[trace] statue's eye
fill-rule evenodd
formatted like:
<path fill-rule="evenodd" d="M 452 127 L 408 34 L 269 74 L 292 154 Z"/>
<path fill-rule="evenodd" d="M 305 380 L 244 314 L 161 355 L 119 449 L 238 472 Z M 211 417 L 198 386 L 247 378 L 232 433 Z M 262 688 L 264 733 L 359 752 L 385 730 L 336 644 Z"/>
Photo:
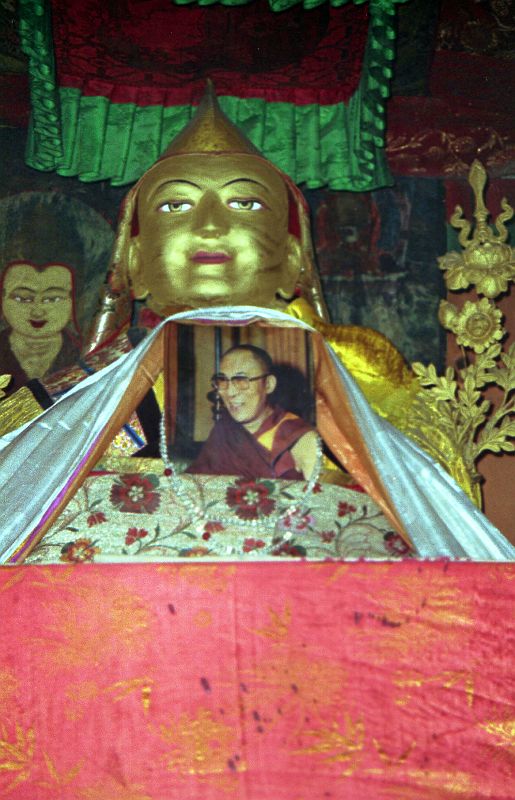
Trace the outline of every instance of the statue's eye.
<path fill-rule="evenodd" d="M 23 303 L 30 303 L 34 302 L 34 297 L 31 295 L 24 295 L 16 293 L 14 293 L 10 295 L 10 299 L 16 301 L 14 302 Z"/>
<path fill-rule="evenodd" d="M 251 199 L 246 200 L 240 199 L 228 201 L 228 206 L 236 210 L 243 211 L 256 211 L 265 208 L 265 204 L 259 201 Z"/>
<path fill-rule="evenodd" d="M 179 213 L 189 211 L 193 207 L 193 203 L 188 201 L 177 201 L 175 202 L 169 202 L 161 204 L 158 208 L 158 211 L 164 213 Z"/>

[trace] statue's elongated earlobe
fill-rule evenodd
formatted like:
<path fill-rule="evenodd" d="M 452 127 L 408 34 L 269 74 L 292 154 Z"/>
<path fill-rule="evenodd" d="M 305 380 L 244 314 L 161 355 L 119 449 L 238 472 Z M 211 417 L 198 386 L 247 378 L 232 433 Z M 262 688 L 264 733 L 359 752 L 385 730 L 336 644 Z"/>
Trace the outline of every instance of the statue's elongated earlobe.
<path fill-rule="evenodd" d="M 286 258 L 286 268 L 285 272 L 287 283 L 277 288 L 277 294 L 283 301 L 290 302 L 295 296 L 295 291 L 298 284 L 302 268 L 302 251 L 301 244 L 298 238 L 292 234 L 288 234 Z"/>
<path fill-rule="evenodd" d="M 139 242 L 137 238 L 133 238 L 130 242 L 128 252 L 128 271 L 129 281 L 134 299 L 143 300 L 148 296 L 149 292 L 143 277 L 143 271 L 141 268 L 141 259 Z"/>

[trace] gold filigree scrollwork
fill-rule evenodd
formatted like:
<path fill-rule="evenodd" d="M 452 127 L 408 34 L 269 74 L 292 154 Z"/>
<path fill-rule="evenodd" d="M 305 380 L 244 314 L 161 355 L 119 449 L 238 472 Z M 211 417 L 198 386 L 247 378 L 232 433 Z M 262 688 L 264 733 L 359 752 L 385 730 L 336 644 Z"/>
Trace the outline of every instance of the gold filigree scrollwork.
<path fill-rule="evenodd" d="M 505 224 L 513 215 L 513 210 L 504 197 L 501 203 L 502 211 L 495 220 L 496 234 L 488 223 L 489 212 L 483 199 L 487 176 L 482 164 L 476 160 L 470 170 L 469 181 L 475 196 L 475 225 L 464 218 L 462 209 L 458 206 L 451 218 L 451 224 L 460 231 L 459 240 L 464 252 L 450 252 L 439 259 L 439 267 L 444 271 L 447 288 L 454 293 L 474 287 L 477 300 L 467 300 L 461 308 L 445 300 L 440 305 L 439 320 L 443 327 L 452 332 L 461 348 L 464 366 L 460 369 L 448 368 L 443 376 L 439 376 L 434 365 L 412 364 L 423 388 L 417 395 L 405 431 L 447 469 L 481 508 L 481 476 L 477 470 L 477 461 L 487 450 L 498 454 L 514 451 L 515 421 L 513 417 L 515 380 L 515 343 L 505 349 L 501 343 L 507 332 L 503 324 L 503 315 L 492 300 L 507 292 L 510 284 L 515 278 L 515 250 L 507 243 L 508 233 Z M 495 403 L 484 395 L 489 386 L 496 386 L 502 393 L 501 400 Z"/>

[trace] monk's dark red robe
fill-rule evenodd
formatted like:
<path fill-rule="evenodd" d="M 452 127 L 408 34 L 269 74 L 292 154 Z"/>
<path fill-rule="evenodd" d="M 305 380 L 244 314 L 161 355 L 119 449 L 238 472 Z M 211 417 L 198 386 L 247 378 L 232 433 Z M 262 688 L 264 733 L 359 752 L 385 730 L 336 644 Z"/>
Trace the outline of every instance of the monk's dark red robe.
<path fill-rule="evenodd" d="M 236 475 L 246 478 L 263 478 L 268 477 L 303 480 L 303 476 L 295 467 L 291 449 L 302 436 L 313 429 L 305 420 L 279 407 L 275 407 L 272 413 L 254 434 L 249 433 L 243 425 L 234 420 L 224 408 L 220 420 L 215 424 L 198 457 L 186 471 L 190 473 Z"/>

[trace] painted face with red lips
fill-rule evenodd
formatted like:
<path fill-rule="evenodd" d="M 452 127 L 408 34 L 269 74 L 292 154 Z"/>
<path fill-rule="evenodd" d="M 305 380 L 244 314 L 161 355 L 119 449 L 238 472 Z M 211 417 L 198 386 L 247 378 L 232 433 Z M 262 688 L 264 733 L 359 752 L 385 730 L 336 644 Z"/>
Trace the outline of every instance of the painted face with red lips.
<path fill-rule="evenodd" d="M 171 156 L 154 166 L 143 180 L 138 195 L 138 212 L 139 233 L 131 242 L 129 270 L 136 297 L 147 297 L 147 305 L 162 316 L 180 309 L 231 304 L 250 304 L 274 308 L 285 308 L 276 296 L 279 289 L 285 296 L 293 293 L 299 269 L 299 241 L 288 233 L 288 196 L 284 181 L 274 168 L 262 159 L 247 155 L 197 155 Z"/>
<path fill-rule="evenodd" d="M 25 338 L 33 338 L 42 339 L 54 336 L 62 330 L 72 318 L 72 280 L 70 272 L 64 267 L 59 265 L 51 265 L 40 271 L 29 264 L 19 263 L 10 267 L 5 276 L 3 285 L 2 312 L 11 329 Z"/>

